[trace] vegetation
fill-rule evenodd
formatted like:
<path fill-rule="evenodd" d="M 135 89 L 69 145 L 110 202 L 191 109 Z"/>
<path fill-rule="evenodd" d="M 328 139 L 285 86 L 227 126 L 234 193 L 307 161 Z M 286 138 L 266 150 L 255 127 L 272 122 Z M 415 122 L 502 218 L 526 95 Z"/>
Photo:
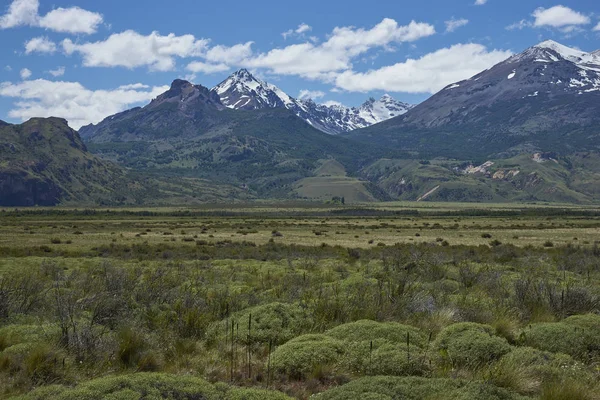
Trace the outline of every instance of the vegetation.
<path fill-rule="evenodd" d="M 285 208 L 260 205 L 233 208 L 72 210 L 64 209 L 0 210 L 0 398 L 38 399 L 168 398 L 179 399 L 321 399 L 597 399 L 600 355 L 600 251 L 595 243 L 600 217 L 594 209 L 568 208 L 470 208 L 451 206 L 389 204 L 375 208 L 351 209 L 335 205 L 315 209 L 298 204 Z M 501 244 L 489 245 L 496 238 Z"/>

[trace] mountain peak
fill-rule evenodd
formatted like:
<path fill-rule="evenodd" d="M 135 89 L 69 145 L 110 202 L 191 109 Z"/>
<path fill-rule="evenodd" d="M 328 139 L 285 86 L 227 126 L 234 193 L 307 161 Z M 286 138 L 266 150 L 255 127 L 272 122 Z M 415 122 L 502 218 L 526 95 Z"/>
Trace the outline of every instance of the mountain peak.
<path fill-rule="evenodd" d="M 188 86 L 193 85 L 188 81 L 180 79 L 175 79 L 171 84 L 171 90 L 174 90 L 182 88 L 186 86 Z"/>
<path fill-rule="evenodd" d="M 523 52 L 514 56 L 508 60 L 510 63 L 519 62 L 528 59 L 532 59 L 537 62 L 554 62 L 564 60 L 576 63 L 579 63 L 590 57 L 589 54 L 580 50 L 566 46 L 555 41 L 551 40 L 546 40 L 527 49 Z"/>

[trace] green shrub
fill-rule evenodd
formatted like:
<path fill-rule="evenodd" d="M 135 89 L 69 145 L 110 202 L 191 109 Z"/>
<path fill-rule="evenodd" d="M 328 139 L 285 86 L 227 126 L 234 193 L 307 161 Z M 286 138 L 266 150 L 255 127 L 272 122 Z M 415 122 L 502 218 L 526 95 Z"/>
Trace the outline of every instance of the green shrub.
<path fill-rule="evenodd" d="M 318 370 L 335 366 L 341 358 L 344 352 L 345 347 L 345 343 L 339 340 L 334 339 L 328 336 L 311 334 L 300 336 L 280 346 L 272 353 L 271 360 L 271 364 L 274 370 L 286 374 L 291 377 L 298 379 L 306 377 Z"/>
<path fill-rule="evenodd" d="M 444 328 L 437 337 L 434 344 L 434 348 L 439 352 L 443 362 L 447 362 L 456 367 L 463 367 L 475 369 L 479 368 L 483 365 L 498 359 L 502 356 L 510 351 L 511 347 L 505 339 L 494 335 L 494 331 L 491 326 L 474 323 L 457 323 Z"/>
<path fill-rule="evenodd" d="M 226 400 L 292 400 L 292 398 L 280 392 L 269 390 L 252 389 L 240 388 L 232 388 L 226 392 Z"/>
<path fill-rule="evenodd" d="M 588 354 L 590 340 L 590 336 L 587 335 L 585 330 L 574 325 L 561 322 L 556 323 L 539 323 L 533 324 L 522 331 L 520 341 L 525 345 L 538 349 L 555 353 L 563 353 L 568 354 L 578 359 L 584 360 L 588 358 Z"/>
<path fill-rule="evenodd" d="M 370 375 L 409 376 L 413 375 L 416 376 L 424 375 L 429 369 L 422 349 L 415 346 L 410 346 L 409 352 L 405 344 L 394 344 L 382 339 L 374 341 L 354 342 L 347 345 L 345 355 L 343 358 L 343 366 L 349 372 Z"/>
<path fill-rule="evenodd" d="M 394 322 L 384 322 L 384 323 L 368 320 L 361 320 L 341 325 L 327 331 L 325 334 L 339 340 L 354 342 L 365 342 L 383 339 L 391 343 L 406 343 L 408 338 L 411 345 L 422 347 L 426 346 L 428 336 L 415 327 Z"/>
<path fill-rule="evenodd" d="M 22 397 L 23 400 L 41 400 L 51 398 L 55 400 L 76 400 L 127 399 L 138 399 L 142 398 L 155 399 L 163 399 L 193 400 L 198 399 L 215 400 L 222 398 L 211 384 L 202 379 L 186 376 L 182 376 L 152 373 L 140 373 L 136 374 L 101 378 L 82 383 L 73 388 L 55 386 L 36 390 Z"/>
<path fill-rule="evenodd" d="M 232 320 L 239 324 L 239 342 L 246 343 L 248 339 L 248 318 L 252 315 L 252 322 L 250 340 L 251 343 L 261 343 L 265 344 L 272 340 L 274 345 L 284 343 L 298 335 L 306 332 L 312 327 L 313 321 L 312 317 L 307 310 L 296 304 L 285 304 L 276 302 L 246 309 L 240 312 L 234 314 L 228 319 L 212 325 L 209 329 L 208 336 L 210 341 L 225 341 L 226 323 L 231 324 Z"/>
<path fill-rule="evenodd" d="M 314 396 L 314 400 L 346 400 L 350 399 L 389 400 L 401 399 L 406 400 L 421 400 L 425 399 L 446 400 L 526 400 L 519 395 L 488 384 L 449 379 L 410 377 L 384 377 L 380 376 L 361 378 L 339 387 L 331 389 Z"/>

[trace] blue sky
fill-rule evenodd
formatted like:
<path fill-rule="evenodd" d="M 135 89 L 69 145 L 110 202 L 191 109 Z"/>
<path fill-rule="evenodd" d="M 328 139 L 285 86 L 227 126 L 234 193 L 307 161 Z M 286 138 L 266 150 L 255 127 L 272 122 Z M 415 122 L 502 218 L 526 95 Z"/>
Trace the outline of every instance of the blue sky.
<path fill-rule="evenodd" d="M 600 3 L 596 0 L 546 1 L 542 0 L 495 0 L 343 1 L 305 0 L 301 2 L 275 0 L 205 2 L 192 0 L 165 1 L 159 0 L 14 0 L 0 0 L 0 39 L 3 55 L 0 67 L 0 119 L 16 123 L 34 116 L 60 116 L 68 119 L 73 127 L 100 120 L 108 115 L 146 102 L 166 88 L 174 78 L 186 78 L 210 88 L 243 66 L 297 98 L 302 93 L 320 102 L 335 101 L 350 106 L 358 105 L 371 96 L 378 97 L 387 92 L 399 100 L 418 103 L 448 84 L 468 77 L 536 43 L 549 39 L 587 51 L 600 49 Z"/>

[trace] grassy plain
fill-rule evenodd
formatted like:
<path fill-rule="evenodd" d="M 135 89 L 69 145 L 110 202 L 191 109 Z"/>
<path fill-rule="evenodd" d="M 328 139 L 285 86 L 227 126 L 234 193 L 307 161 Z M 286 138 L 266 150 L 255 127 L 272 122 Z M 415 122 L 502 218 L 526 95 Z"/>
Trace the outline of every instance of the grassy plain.
<path fill-rule="evenodd" d="M 283 399 L 287 398 L 348 399 L 356 398 L 383 399 L 597 399 L 600 355 L 600 210 L 573 206 L 397 203 L 359 207 L 297 203 L 275 204 L 261 203 L 183 208 L 77 210 L 54 208 L 0 210 L 0 397 L 22 396 L 26 399 L 71 398 Z"/>

